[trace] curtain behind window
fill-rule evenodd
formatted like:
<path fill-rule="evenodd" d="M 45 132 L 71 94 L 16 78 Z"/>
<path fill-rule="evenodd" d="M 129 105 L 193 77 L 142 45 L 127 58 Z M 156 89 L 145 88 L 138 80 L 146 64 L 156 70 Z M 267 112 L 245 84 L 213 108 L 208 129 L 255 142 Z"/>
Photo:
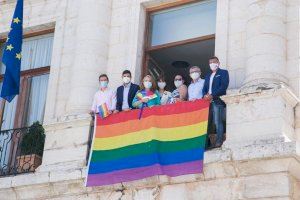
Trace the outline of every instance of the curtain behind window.
<path fill-rule="evenodd" d="M 7 130 L 12 129 L 14 128 L 14 124 L 16 109 L 18 96 L 17 96 L 9 103 L 5 103 L 4 112 L 3 111 L 2 121 L 1 130 Z M 0 84 L 0 92 L 1 94 L 2 85 L 2 81 Z M 2 103 L 3 99 L 2 100 L 1 98 L 0 103 Z"/>
<path fill-rule="evenodd" d="M 40 121 L 38 122 L 43 123 L 44 112 L 45 110 L 45 106 L 47 94 L 47 90 L 48 84 L 49 74 L 45 74 L 47 75 L 43 75 L 30 78 L 30 89 L 28 103 L 28 107 L 26 117 L 27 115 L 26 122 L 26 126 L 29 126 L 33 124 L 33 122 Z"/>
<path fill-rule="evenodd" d="M 53 34 L 49 34 L 47 35 L 39 36 L 26 39 L 23 40 L 22 51 L 21 69 L 22 71 L 41 67 L 50 66 L 51 62 L 52 53 L 53 39 Z M 5 66 L 1 61 L 1 71 L 0 69 L 1 74 L 4 74 L 5 70 Z M 1 45 L 1 51 L 0 49 L 1 57 L 2 59 L 3 46 L 5 45 Z"/>

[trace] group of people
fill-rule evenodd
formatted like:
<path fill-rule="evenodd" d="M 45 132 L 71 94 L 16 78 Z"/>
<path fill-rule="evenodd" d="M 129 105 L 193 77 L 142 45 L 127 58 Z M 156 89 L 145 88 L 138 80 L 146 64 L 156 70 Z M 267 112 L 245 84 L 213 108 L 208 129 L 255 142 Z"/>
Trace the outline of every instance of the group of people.
<path fill-rule="evenodd" d="M 159 76 L 157 82 L 150 74 L 144 77 L 140 86 L 131 82 L 131 72 L 128 70 L 123 71 L 122 76 L 123 84 L 117 88 L 116 92 L 108 88 L 109 79 L 106 74 L 102 74 L 99 76 L 100 88 L 95 94 L 91 110 L 91 113 L 98 113 L 98 106 L 99 106 L 105 103 L 108 108 L 110 113 L 116 113 L 142 107 L 144 106 L 149 107 L 174 103 L 185 101 L 193 101 L 199 99 L 205 99 L 210 101 L 210 123 L 215 124 L 216 134 L 216 141 L 213 147 L 218 147 L 222 146 L 224 134 L 224 126 L 223 122 L 225 114 L 225 104 L 220 97 L 226 94 L 229 83 L 229 76 L 228 71 L 220 68 L 220 63 L 218 57 L 213 57 L 209 59 L 209 64 L 211 71 L 206 77 L 205 79 L 201 79 L 201 69 L 197 66 L 190 67 L 189 74 L 192 80 L 190 85 L 186 87 L 184 76 L 177 74 L 174 79 L 175 90 L 171 92 L 166 90 L 166 82 L 164 76 Z"/>

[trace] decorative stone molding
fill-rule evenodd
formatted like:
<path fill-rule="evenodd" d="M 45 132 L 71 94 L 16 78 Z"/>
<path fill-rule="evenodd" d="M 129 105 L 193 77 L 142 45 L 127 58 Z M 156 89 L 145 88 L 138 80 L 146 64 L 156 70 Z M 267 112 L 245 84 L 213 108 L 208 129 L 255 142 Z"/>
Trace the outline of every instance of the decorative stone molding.
<path fill-rule="evenodd" d="M 297 143 L 296 145 L 297 138 L 295 128 L 295 108 L 300 100 L 284 83 L 262 83 L 245 86 L 238 90 L 232 90 L 228 92 L 228 95 L 221 97 L 227 103 L 227 118 L 226 125 L 227 139 L 224 146 L 231 149 L 235 152 L 245 152 L 247 155 L 247 149 L 251 150 L 250 146 L 256 149 L 255 145 L 261 145 L 266 146 L 266 153 L 272 150 L 267 147 L 269 143 L 271 144 L 275 143 L 279 146 L 283 145 L 284 148 L 278 149 L 278 151 L 286 151 L 283 143 L 294 142 L 292 146 L 288 146 L 289 152 L 293 151 L 296 155 Z"/>
<path fill-rule="evenodd" d="M 271 83 L 266 83 L 252 84 L 247 86 L 243 86 L 241 89 L 237 90 L 232 90 L 228 91 L 228 95 L 220 97 L 225 101 L 226 105 L 227 104 L 243 102 L 253 100 L 253 98 L 260 98 L 271 97 L 280 94 L 286 101 L 290 106 L 295 107 L 300 101 L 300 100 L 285 83 L 279 83 L 269 82 Z"/>

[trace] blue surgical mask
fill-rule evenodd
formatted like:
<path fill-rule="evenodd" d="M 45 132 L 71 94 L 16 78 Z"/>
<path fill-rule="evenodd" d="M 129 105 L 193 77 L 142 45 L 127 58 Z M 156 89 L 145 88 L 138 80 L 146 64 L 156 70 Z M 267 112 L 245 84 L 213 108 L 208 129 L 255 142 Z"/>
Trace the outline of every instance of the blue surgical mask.
<path fill-rule="evenodd" d="M 144 81 L 143 83 L 145 88 L 148 89 L 150 89 L 152 87 L 152 83 L 149 81 Z"/>
<path fill-rule="evenodd" d="M 107 88 L 108 84 L 108 81 L 100 81 L 100 88 Z"/>

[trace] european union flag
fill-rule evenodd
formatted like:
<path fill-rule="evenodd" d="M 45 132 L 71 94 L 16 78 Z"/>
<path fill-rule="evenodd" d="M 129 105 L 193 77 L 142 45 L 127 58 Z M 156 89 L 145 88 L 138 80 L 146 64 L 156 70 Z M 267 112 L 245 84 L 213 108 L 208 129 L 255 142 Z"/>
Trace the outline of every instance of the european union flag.
<path fill-rule="evenodd" d="M 23 25 L 23 0 L 17 0 L 17 3 L 13 17 L 10 30 L 4 49 L 2 60 L 6 67 L 3 84 L 2 86 L 1 97 L 5 99 L 10 103 L 16 95 L 19 94 L 20 80 L 21 58 L 22 40 L 23 28 L 22 23 Z"/>

